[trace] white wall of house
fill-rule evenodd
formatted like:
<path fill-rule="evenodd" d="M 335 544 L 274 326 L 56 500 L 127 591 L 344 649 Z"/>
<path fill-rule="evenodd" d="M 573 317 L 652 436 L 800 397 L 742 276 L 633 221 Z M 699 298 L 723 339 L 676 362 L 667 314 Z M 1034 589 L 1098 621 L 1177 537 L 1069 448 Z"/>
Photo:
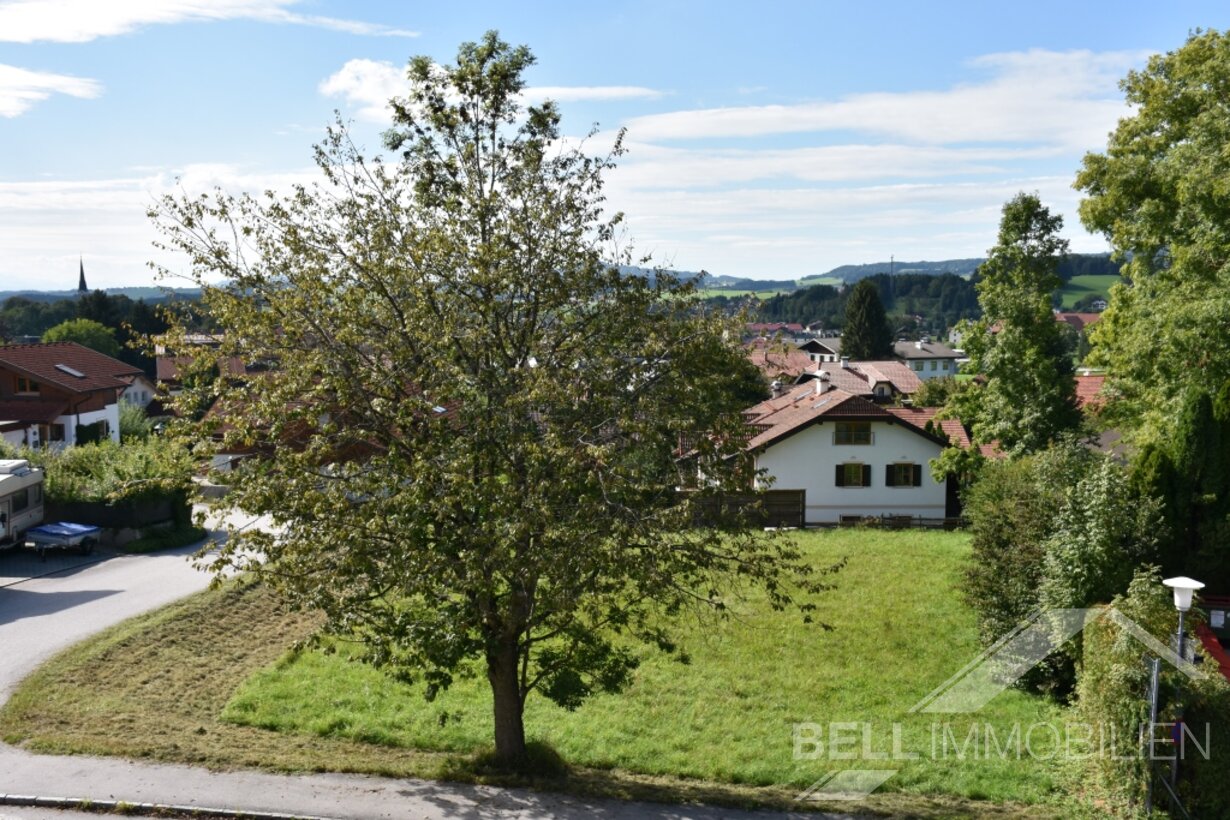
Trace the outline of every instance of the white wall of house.
<path fill-rule="evenodd" d="M 900 425 L 877 420 L 871 422 L 872 444 L 834 444 L 836 421 L 825 420 L 784 439 L 768 448 L 757 457 L 757 465 L 774 478 L 773 489 L 805 489 L 805 523 L 837 523 L 842 515 L 876 516 L 885 515 L 904 515 L 941 518 L 945 515 L 946 485 L 932 479 L 928 462 L 939 455 L 942 446 Z M 871 485 L 867 487 L 840 487 L 836 485 L 836 465 L 848 463 L 871 464 Z M 921 486 L 886 486 L 887 464 L 909 463 L 922 465 Z"/>
<path fill-rule="evenodd" d="M 65 444 L 76 444 L 76 425 L 86 426 L 101 421 L 107 421 L 111 440 L 120 443 L 119 416 L 118 404 L 112 403 L 100 410 L 69 414 L 57 418 L 55 422 L 65 425 Z"/>
<path fill-rule="evenodd" d="M 954 359 L 912 359 L 905 362 L 906 366 L 911 368 L 922 381 L 935 378 L 956 376 L 957 366 Z"/>
<path fill-rule="evenodd" d="M 9 431 L 2 434 L 3 441 L 7 444 L 17 447 L 22 447 L 25 443 L 25 434 L 23 430 L 18 430 L 14 431 Z"/>
<path fill-rule="evenodd" d="M 145 408 L 156 395 L 156 387 L 147 379 L 138 377 L 121 393 L 121 402 L 138 405 Z"/>

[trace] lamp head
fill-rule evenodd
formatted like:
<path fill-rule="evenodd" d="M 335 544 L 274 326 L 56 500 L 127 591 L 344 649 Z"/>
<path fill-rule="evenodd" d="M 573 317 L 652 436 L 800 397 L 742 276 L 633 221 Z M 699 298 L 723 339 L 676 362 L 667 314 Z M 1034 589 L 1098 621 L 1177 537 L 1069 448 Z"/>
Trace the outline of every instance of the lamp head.
<path fill-rule="evenodd" d="M 1204 588 L 1205 584 L 1190 578 L 1182 576 L 1163 580 L 1163 584 L 1173 590 L 1175 608 L 1181 612 L 1187 612 L 1191 607 L 1193 595 L 1196 591 Z"/>

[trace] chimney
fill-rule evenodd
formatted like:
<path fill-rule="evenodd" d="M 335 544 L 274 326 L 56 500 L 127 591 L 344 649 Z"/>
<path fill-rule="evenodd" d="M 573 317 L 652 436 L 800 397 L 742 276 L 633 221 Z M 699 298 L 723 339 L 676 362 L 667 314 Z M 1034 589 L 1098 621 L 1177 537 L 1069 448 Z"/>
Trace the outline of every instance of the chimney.
<path fill-rule="evenodd" d="M 850 360 L 849 356 L 842 356 L 840 360 L 840 364 L 843 369 L 849 369 L 850 364 Z"/>
<path fill-rule="evenodd" d="M 923 350 L 923 341 L 920 340 L 915 342 L 915 348 L 919 350 Z"/>
<path fill-rule="evenodd" d="M 781 380 L 776 379 L 770 384 L 772 397 L 776 398 L 781 396 L 783 391 L 783 384 Z"/>
<path fill-rule="evenodd" d="M 824 377 L 828 374 L 824 374 L 816 379 L 815 380 L 815 395 L 823 395 L 829 388 L 828 380 Z"/>

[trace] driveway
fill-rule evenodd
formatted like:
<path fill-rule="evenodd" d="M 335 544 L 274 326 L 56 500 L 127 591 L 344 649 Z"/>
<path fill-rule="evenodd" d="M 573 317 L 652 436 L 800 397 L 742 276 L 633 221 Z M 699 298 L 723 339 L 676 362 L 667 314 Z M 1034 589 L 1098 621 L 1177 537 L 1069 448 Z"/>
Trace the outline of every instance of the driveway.
<path fill-rule="evenodd" d="M 590 800 L 523 790 L 338 774 L 278 775 L 253 771 L 213 772 L 197 768 L 103 758 L 36 755 L 0 743 L 0 804 L 7 794 L 200 807 L 360 820 L 380 818 L 610 818 L 680 818 L 749 820 L 782 815 L 711 808 Z M 51 574 L 9 581 L 0 591 L 0 703 L 7 699 L 17 683 L 53 654 L 106 627 L 204 588 L 210 578 L 190 566 L 192 547 L 150 556 L 103 554 L 59 568 L 50 563 Z M 45 817 L 42 810 L 0 805 L 0 819 Z M 0 565 L 11 556 L 0 555 Z"/>

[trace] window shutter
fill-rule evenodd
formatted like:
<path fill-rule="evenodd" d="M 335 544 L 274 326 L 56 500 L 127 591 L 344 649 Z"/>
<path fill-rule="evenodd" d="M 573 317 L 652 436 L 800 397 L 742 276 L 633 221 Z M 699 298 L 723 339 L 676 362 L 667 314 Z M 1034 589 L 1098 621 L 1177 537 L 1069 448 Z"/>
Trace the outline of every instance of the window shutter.
<path fill-rule="evenodd" d="M 913 486 L 920 487 L 922 482 L 922 464 L 913 464 Z"/>
<path fill-rule="evenodd" d="M 872 483 L 871 475 L 872 469 L 870 464 L 864 464 L 862 467 L 862 479 L 861 486 L 866 487 L 870 487 Z"/>
<path fill-rule="evenodd" d="M 845 474 L 844 469 L 845 465 L 841 464 L 836 465 L 835 485 L 838 487 L 845 487 Z"/>
<path fill-rule="evenodd" d="M 885 486 L 890 487 L 896 486 L 896 477 L 894 467 L 894 465 L 890 464 L 886 465 L 885 474 Z"/>

